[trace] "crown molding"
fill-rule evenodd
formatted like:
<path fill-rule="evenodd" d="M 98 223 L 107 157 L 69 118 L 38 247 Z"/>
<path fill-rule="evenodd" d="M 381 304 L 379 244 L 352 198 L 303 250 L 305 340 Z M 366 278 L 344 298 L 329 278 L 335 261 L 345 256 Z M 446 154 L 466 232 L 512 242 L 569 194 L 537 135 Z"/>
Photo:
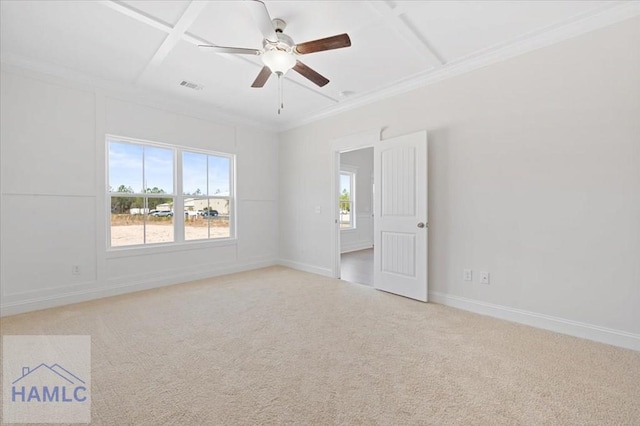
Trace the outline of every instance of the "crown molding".
<path fill-rule="evenodd" d="M 372 92 L 364 94 L 342 102 L 336 106 L 326 108 L 315 114 L 308 117 L 283 124 L 277 129 L 281 132 L 290 130 L 361 107 L 460 75 L 548 46 L 640 15 L 640 1 L 627 0 L 609 3 L 586 14 L 579 15 L 570 20 L 527 34 L 507 44 L 498 45 L 478 53 L 414 75 Z"/>
<path fill-rule="evenodd" d="M 27 76 L 34 79 L 87 91 L 93 91 L 105 94 L 110 97 L 158 109 L 164 110 L 228 126 L 237 126 L 273 132 L 278 132 L 278 127 L 276 125 L 228 113 L 220 108 L 198 102 L 183 101 L 171 96 L 161 94 L 156 91 L 132 84 L 114 82 L 96 77 L 65 67 L 50 64 L 3 51 L 0 60 L 2 71 Z"/>

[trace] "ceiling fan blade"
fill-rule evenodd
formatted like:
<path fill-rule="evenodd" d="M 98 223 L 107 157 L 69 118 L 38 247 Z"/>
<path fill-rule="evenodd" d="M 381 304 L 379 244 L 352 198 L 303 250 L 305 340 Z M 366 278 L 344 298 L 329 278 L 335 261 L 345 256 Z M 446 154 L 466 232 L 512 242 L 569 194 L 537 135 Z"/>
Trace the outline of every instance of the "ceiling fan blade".
<path fill-rule="evenodd" d="M 301 54 L 305 54 L 328 50 L 337 49 L 351 46 L 351 40 L 347 33 L 338 35 L 321 39 L 306 42 L 296 45 L 295 48 L 296 53 Z"/>
<path fill-rule="evenodd" d="M 251 87 L 258 88 L 259 88 L 263 87 L 271 75 L 272 73 L 269 67 L 265 66 L 264 66 L 254 81 Z"/>
<path fill-rule="evenodd" d="M 297 72 L 304 77 L 308 79 L 317 85 L 322 87 L 329 83 L 329 80 L 311 68 L 299 61 L 296 61 L 296 65 L 292 69 Z"/>
<path fill-rule="evenodd" d="M 247 6 L 253 18 L 264 38 L 272 42 L 277 42 L 278 40 L 271 18 L 265 5 L 261 0 L 250 0 L 245 3 Z"/>
<path fill-rule="evenodd" d="M 209 45 L 199 45 L 197 46 L 203 50 L 212 52 L 221 53 L 240 54 L 257 55 L 261 54 L 261 50 L 256 49 L 244 48 L 229 47 Z"/>

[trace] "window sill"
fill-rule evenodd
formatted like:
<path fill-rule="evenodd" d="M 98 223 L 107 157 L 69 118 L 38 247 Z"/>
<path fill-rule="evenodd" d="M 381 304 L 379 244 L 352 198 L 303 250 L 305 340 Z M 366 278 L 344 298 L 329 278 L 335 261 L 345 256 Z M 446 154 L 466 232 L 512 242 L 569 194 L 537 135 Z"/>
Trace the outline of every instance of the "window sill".
<path fill-rule="evenodd" d="M 188 241 L 177 243 L 161 243 L 145 246 L 138 245 L 134 246 L 128 246 L 106 249 L 106 256 L 108 259 L 113 258 L 117 258 L 137 256 L 145 256 L 166 253 L 171 253 L 220 247 L 233 246 L 237 245 L 237 238 L 224 238 L 226 239 Z"/>
<path fill-rule="evenodd" d="M 340 229 L 341 232 L 344 232 L 349 233 L 347 232 L 352 232 L 356 231 L 357 228 L 353 227 L 354 228 L 348 228 Z"/>

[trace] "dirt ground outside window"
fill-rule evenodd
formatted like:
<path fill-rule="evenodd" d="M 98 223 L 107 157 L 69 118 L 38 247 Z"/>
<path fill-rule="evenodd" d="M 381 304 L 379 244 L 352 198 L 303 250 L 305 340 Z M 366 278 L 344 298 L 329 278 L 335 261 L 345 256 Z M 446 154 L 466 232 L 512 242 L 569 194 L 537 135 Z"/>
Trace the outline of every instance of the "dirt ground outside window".
<path fill-rule="evenodd" d="M 169 242 L 174 242 L 174 225 L 172 217 L 159 217 L 148 216 L 144 226 L 144 216 L 137 215 L 111 214 L 111 247 L 145 244 L 144 234 L 146 230 L 146 244 Z M 198 217 L 191 217 L 185 218 L 185 241 L 225 238 L 230 237 L 229 218 L 222 216 L 208 218 Z"/>

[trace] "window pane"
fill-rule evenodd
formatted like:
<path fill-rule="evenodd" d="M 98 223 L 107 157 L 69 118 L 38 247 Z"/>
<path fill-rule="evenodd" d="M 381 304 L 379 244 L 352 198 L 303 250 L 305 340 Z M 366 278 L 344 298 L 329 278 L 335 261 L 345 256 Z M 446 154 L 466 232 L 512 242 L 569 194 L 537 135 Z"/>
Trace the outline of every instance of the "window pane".
<path fill-rule="evenodd" d="M 127 143 L 117 142 L 109 142 L 109 192 L 142 192 L 143 184 L 143 168 L 142 166 L 143 150 L 142 146 Z"/>
<path fill-rule="evenodd" d="M 230 159 L 225 157 L 213 156 L 208 156 L 208 161 L 209 165 L 208 172 L 208 195 L 217 195 L 219 196 L 230 195 Z"/>
<path fill-rule="evenodd" d="M 340 188 L 341 200 L 346 200 L 346 201 L 350 200 L 351 186 L 351 176 L 348 174 L 341 174 L 340 177 Z"/>
<path fill-rule="evenodd" d="M 340 216 L 340 228 L 351 228 L 351 213 L 341 213 Z"/>
<path fill-rule="evenodd" d="M 209 213 L 206 217 L 209 224 L 209 232 L 210 238 L 230 238 L 230 199 L 226 198 L 224 199 L 209 199 Z"/>
<path fill-rule="evenodd" d="M 173 193 L 173 150 L 153 147 L 144 147 L 144 180 L 146 187 L 146 192 L 155 193 Z"/>
<path fill-rule="evenodd" d="M 207 156 L 208 155 L 188 152 L 183 152 L 183 193 L 186 195 L 206 195 L 207 189 Z"/>
<path fill-rule="evenodd" d="M 111 199 L 111 214 L 110 223 L 111 245 L 113 247 L 144 244 L 144 201 L 142 198 L 113 196 Z"/>
<path fill-rule="evenodd" d="M 185 233 L 185 240 L 189 241 L 194 240 L 207 239 L 209 235 L 208 226 L 208 221 L 206 217 L 208 215 L 209 207 L 208 200 L 199 198 L 185 198 L 184 202 L 185 208 L 185 217 L 184 221 Z"/>
<path fill-rule="evenodd" d="M 353 226 L 352 217 L 352 206 L 351 202 L 340 201 L 340 228 L 344 229 L 346 228 L 350 228 Z"/>
<path fill-rule="evenodd" d="M 173 242 L 174 240 L 174 223 L 173 198 L 170 198 L 168 203 L 157 204 L 156 209 L 150 211 L 146 219 L 147 219 L 145 230 L 146 244 Z"/>

